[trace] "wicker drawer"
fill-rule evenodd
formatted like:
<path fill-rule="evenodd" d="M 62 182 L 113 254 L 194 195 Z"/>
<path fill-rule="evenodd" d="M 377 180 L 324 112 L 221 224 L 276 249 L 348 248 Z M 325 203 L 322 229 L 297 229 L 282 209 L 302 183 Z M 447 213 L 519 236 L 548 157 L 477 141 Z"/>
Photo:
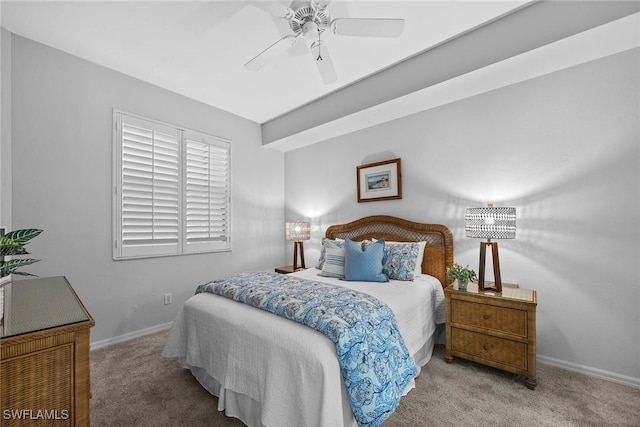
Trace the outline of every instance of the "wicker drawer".
<path fill-rule="evenodd" d="M 73 344 L 68 344 L 0 361 L 0 375 L 2 382 L 1 400 L 3 411 L 3 419 L 2 426 L 12 427 L 39 426 L 37 427 L 54 426 L 59 427 L 70 426 L 72 421 L 69 410 L 72 406 L 73 366 Z M 22 417 L 17 416 L 9 417 L 5 411 L 15 411 L 19 412 L 25 410 L 34 412 L 22 413 Z M 46 413 L 38 414 L 38 410 Z"/>
<path fill-rule="evenodd" d="M 525 289 L 505 289 L 500 293 L 480 290 L 476 284 L 470 283 L 467 290 L 459 290 L 455 284 L 445 288 L 446 310 L 446 351 L 445 360 L 451 364 L 455 356 L 521 375 L 528 388 L 535 389 L 537 384 L 536 373 L 536 316 L 537 292 Z"/>
<path fill-rule="evenodd" d="M 459 325 L 466 325 L 509 334 L 525 338 L 527 337 L 527 311 L 504 307 L 500 307 L 479 303 L 455 299 L 452 302 L 452 323 Z"/>
<path fill-rule="evenodd" d="M 477 357 L 521 370 L 527 370 L 527 345 L 523 343 L 513 341 L 456 328 L 451 328 L 452 342 L 451 341 L 452 350 L 468 354 Z"/>

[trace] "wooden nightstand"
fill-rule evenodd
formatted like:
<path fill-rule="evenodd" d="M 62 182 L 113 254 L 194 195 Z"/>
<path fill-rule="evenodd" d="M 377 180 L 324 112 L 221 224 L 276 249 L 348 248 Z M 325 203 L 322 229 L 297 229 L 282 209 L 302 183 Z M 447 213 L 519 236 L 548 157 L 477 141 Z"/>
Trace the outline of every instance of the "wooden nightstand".
<path fill-rule="evenodd" d="M 470 282 L 466 291 L 458 290 L 457 283 L 445 288 L 446 306 L 446 361 L 450 364 L 455 356 L 524 376 L 526 386 L 532 390 L 537 386 L 536 371 L 536 314 L 537 296 L 536 291 L 518 288 L 503 288 L 501 293 L 478 290 L 477 284 Z"/>
<path fill-rule="evenodd" d="M 292 273 L 294 272 L 293 265 L 291 265 L 287 266 L 279 267 L 275 268 L 275 272 L 277 273 L 286 274 Z M 296 271 L 306 270 L 305 269 L 305 268 L 299 267 Z"/>

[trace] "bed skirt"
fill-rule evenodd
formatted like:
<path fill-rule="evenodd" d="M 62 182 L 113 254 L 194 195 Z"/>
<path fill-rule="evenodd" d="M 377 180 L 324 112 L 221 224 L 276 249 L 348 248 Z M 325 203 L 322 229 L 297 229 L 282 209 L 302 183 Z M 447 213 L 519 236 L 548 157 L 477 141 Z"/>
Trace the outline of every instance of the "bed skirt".
<path fill-rule="evenodd" d="M 261 407 L 259 402 L 246 395 L 227 389 L 216 379 L 209 375 L 204 368 L 190 365 L 185 362 L 184 358 L 178 358 L 182 368 L 189 369 L 198 382 L 211 394 L 218 398 L 218 403 L 217 407 L 218 411 L 224 411 L 225 415 L 229 417 L 237 418 L 249 427 L 273 427 L 264 425 L 261 420 Z M 432 356 L 437 334 L 434 334 L 424 346 L 412 356 L 418 370 L 419 375 L 422 367 L 428 363 Z M 344 427 L 358 427 L 350 407 L 348 399 L 343 399 Z M 403 396 L 410 392 L 415 386 L 415 378 L 407 386 L 403 394 Z M 346 396 L 346 391 L 343 390 L 343 396 Z"/>

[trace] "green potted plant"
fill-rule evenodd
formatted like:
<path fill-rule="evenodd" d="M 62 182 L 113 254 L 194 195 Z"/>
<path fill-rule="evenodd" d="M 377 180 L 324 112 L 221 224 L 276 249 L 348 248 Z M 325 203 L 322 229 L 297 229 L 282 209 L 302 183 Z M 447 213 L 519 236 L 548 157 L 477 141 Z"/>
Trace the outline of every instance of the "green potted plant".
<path fill-rule="evenodd" d="M 39 229 L 24 229 L 12 231 L 4 234 L 4 229 L 0 229 L 0 283 L 4 283 L 10 281 L 5 279 L 12 274 L 20 275 L 33 276 L 33 274 L 20 271 L 17 271 L 18 268 L 38 262 L 40 260 L 29 258 L 13 258 L 13 256 L 20 255 L 26 255 L 30 253 L 23 247 L 32 239 L 39 235 L 43 231 Z M 12 256 L 11 260 L 5 260 L 5 256 Z"/>
<path fill-rule="evenodd" d="M 457 263 L 453 263 L 452 267 L 447 268 L 447 280 L 458 280 L 458 290 L 467 290 L 467 283 L 477 278 L 475 270 L 470 269 L 468 265 L 464 267 Z"/>

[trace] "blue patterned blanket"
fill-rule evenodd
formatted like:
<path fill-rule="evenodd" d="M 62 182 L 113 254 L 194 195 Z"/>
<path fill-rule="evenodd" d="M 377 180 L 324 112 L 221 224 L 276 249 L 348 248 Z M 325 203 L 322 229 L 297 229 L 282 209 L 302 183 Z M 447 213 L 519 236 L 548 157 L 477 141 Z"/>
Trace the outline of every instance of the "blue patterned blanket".
<path fill-rule="evenodd" d="M 228 278 L 214 281 L 198 286 L 196 293 L 209 292 L 251 305 L 308 326 L 322 333 L 335 343 L 341 371 L 354 415 L 359 426 L 379 426 L 395 410 L 406 387 L 418 372 L 399 332 L 394 314 L 388 306 L 370 295 L 347 288 L 275 273 L 258 272 L 242 274 Z"/>

